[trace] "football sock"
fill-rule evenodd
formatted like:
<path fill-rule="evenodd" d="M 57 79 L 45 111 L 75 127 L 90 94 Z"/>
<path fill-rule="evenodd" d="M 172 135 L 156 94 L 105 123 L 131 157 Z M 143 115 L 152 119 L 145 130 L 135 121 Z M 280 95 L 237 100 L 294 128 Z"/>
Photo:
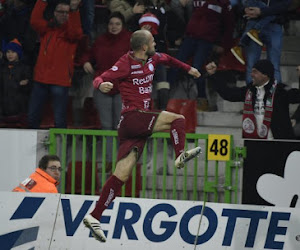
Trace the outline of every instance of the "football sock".
<path fill-rule="evenodd" d="M 174 120 L 171 124 L 170 134 L 172 143 L 175 151 L 176 158 L 184 151 L 185 141 L 185 119 L 181 118 Z"/>
<path fill-rule="evenodd" d="M 91 213 L 91 215 L 95 218 L 99 220 L 103 212 L 110 204 L 120 192 L 124 182 L 119 179 L 114 175 L 112 175 L 106 182 L 103 188 L 99 199 L 94 209 Z"/>

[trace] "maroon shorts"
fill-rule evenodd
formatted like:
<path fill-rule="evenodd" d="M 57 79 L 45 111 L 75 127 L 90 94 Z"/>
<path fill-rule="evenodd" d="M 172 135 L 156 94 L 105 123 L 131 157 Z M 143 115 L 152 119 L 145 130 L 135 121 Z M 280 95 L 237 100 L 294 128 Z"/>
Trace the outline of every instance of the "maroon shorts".
<path fill-rule="evenodd" d="M 128 155 L 132 149 L 136 149 L 138 153 L 138 158 L 141 156 L 143 149 L 148 137 L 152 135 L 152 132 L 156 121 L 160 113 L 160 112 L 133 111 L 132 111 L 131 111 L 121 115 L 120 120 L 118 127 L 119 147 L 117 159 L 118 161 Z"/>

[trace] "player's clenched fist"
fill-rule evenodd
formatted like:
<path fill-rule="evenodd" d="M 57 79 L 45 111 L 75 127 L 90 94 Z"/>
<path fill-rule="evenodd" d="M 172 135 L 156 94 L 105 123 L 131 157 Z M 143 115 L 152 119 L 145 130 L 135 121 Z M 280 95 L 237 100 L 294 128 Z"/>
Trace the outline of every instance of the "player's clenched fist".
<path fill-rule="evenodd" d="M 188 74 L 189 74 L 195 77 L 195 78 L 199 78 L 201 75 L 201 74 L 196 68 L 192 67 L 191 68 L 188 72 Z"/>
<path fill-rule="evenodd" d="M 100 91 L 104 93 L 108 93 L 113 87 L 113 83 L 109 82 L 104 82 L 100 84 L 99 89 Z"/>

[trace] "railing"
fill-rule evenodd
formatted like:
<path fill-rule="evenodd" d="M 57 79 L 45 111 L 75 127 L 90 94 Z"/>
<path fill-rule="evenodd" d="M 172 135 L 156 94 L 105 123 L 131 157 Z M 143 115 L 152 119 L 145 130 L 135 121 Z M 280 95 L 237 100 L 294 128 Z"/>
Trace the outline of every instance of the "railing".
<path fill-rule="evenodd" d="M 186 150 L 200 145 L 203 152 L 200 157 L 191 160 L 183 170 L 178 170 L 174 165 L 174 161 L 175 157 L 170 142 L 170 137 L 169 133 L 155 133 L 149 139 L 145 146 L 141 159 L 141 189 L 139 193 L 139 197 L 148 198 L 203 200 L 217 202 L 238 203 L 239 179 L 239 172 L 244 154 L 243 148 L 234 148 L 232 135 L 230 138 L 230 156 L 229 161 L 208 161 L 207 157 L 208 145 L 208 134 L 186 134 Z M 61 194 L 66 192 L 66 172 L 68 164 L 72 169 L 71 174 L 71 193 L 75 194 L 76 160 L 82 161 L 81 180 L 81 194 L 86 194 L 86 162 L 91 161 L 91 194 L 93 195 L 97 192 L 96 187 L 97 178 L 101 178 L 101 187 L 103 186 L 108 175 L 105 168 L 107 162 L 106 155 L 106 143 L 108 138 L 112 137 L 112 158 L 112 173 L 116 167 L 117 145 L 117 131 L 93 130 L 55 129 L 50 129 L 49 146 L 49 153 L 60 156 L 63 169 L 61 179 L 60 190 Z M 132 177 L 131 197 L 136 197 L 136 179 L 137 171 L 134 167 Z M 125 191 L 124 185 L 122 191 L 122 196 L 128 195 Z"/>

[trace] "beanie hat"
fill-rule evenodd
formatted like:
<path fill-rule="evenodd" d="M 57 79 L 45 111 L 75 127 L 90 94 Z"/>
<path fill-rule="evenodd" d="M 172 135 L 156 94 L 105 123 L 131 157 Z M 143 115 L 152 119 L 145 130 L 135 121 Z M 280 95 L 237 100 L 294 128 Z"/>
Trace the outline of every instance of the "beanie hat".
<path fill-rule="evenodd" d="M 158 28 L 160 24 L 160 22 L 156 16 L 154 14 L 150 13 L 146 13 L 139 19 L 139 23 L 140 27 L 143 27 L 145 25 L 150 25 L 151 27 L 151 33 L 154 35 L 158 34 Z"/>
<path fill-rule="evenodd" d="M 256 69 L 263 74 L 267 75 L 270 78 L 274 78 L 274 67 L 272 63 L 270 63 L 272 62 L 266 59 L 262 59 L 264 60 L 260 60 L 255 63 L 253 67 L 254 68 Z"/>
<path fill-rule="evenodd" d="M 22 50 L 22 46 L 20 42 L 16 39 L 14 39 L 8 43 L 5 47 L 4 51 L 5 53 L 9 50 L 13 51 L 17 53 L 20 60 L 22 57 L 23 52 Z"/>

